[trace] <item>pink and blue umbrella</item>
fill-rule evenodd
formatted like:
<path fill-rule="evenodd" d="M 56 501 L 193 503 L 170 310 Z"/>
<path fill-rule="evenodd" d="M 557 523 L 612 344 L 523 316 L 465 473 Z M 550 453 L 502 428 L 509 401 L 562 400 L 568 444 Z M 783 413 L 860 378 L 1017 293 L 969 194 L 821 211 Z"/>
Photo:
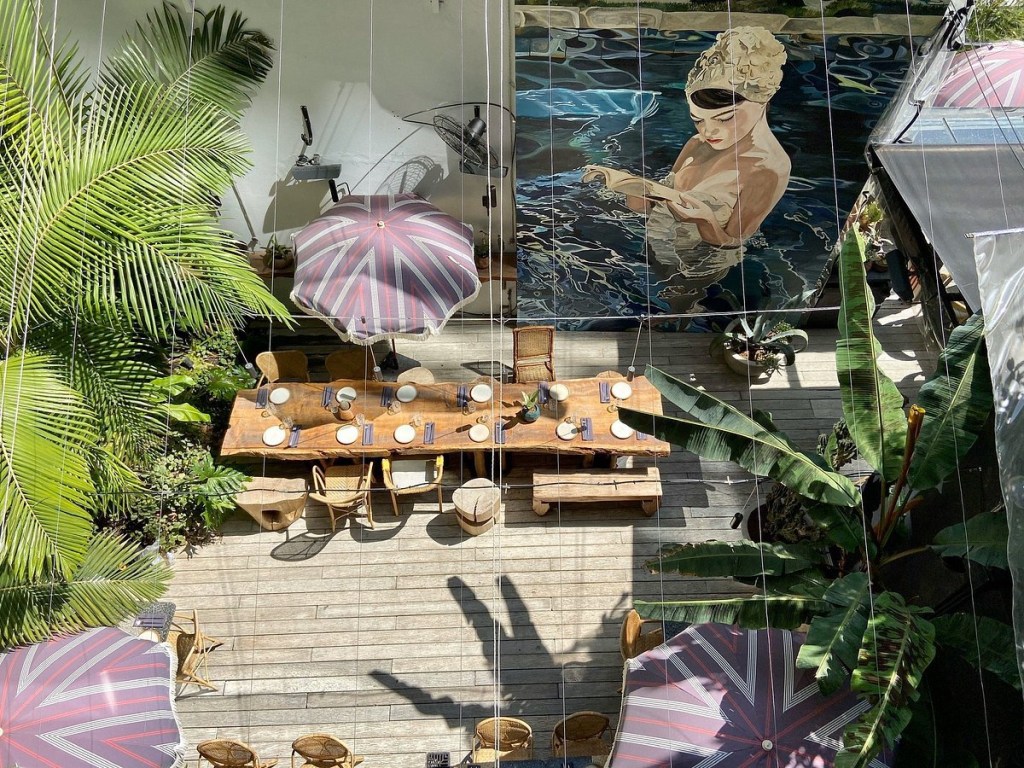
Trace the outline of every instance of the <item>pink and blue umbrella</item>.
<path fill-rule="evenodd" d="M 1024 108 L 1024 41 L 1007 41 L 963 49 L 955 55 L 933 101 L 934 107 L 975 108 Z"/>
<path fill-rule="evenodd" d="M 438 333 L 451 316 L 479 293 L 481 285 L 474 261 L 472 228 L 415 195 L 402 194 L 344 198 L 293 236 L 296 259 L 295 282 L 290 298 L 305 312 L 326 321 L 344 340 L 366 345 L 382 339 L 424 338 Z"/>
<path fill-rule="evenodd" d="M 137 638 L 115 628 L 104 627 L 16 649 L 0 655 L 0 766 L 26 768 L 168 768 L 182 764 L 185 746 L 173 706 L 174 687 L 172 659 L 168 646 Z"/>

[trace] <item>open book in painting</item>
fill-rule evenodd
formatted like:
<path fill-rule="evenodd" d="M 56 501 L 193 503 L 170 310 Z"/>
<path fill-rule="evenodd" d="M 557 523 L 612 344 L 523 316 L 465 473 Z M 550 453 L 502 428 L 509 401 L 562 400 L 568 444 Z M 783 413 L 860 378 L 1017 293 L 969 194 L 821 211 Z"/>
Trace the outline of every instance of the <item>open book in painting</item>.
<path fill-rule="evenodd" d="M 652 180 L 636 176 L 626 171 L 595 165 L 586 165 L 582 177 L 582 182 L 598 181 L 602 183 L 611 191 L 641 198 L 653 203 L 666 201 L 686 206 L 690 205 L 680 191 Z"/>

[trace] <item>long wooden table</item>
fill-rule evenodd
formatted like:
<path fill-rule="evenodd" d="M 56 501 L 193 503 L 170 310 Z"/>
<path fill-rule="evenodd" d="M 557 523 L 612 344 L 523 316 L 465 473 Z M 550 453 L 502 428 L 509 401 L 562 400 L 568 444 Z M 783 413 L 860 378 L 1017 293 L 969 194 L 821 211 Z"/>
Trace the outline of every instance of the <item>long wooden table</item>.
<path fill-rule="evenodd" d="M 514 452 L 662 456 L 670 454 L 670 445 L 651 436 L 641 439 L 636 433 L 624 440 L 611 435 L 610 427 L 618 415 L 613 406 L 621 404 L 647 412 L 662 414 L 660 393 L 642 376 L 631 381 L 632 395 L 626 400 L 600 403 L 598 379 L 564 380 L 571 394 L 561 404 L 547 403 L 538 422 L 524 423 L 519 416 L 521 393 L 533 391 L 537 385 L 491 383 L 494 393 L 491 402 L 475 404 L 475 412 L 467 414 L 455 404 L 459 383 L 418 384 L 416 398 L 393 414 L 380 404 L 383 387 L 399 388 L 395 382 L 353 381 L 340 380 L 329 383 L 335 392 L 348 385 L 358 392 L 352 411 L 374 426 L 373 445 L 363 445 L 361 437 L 348 446 L 337 442 L 338 427 L 347 422 L 339 422 L 323 404 L 325 383 L 281 383 L 270 387 L 287 387 L 291 393 L 288 402 L 275 408 L 278 416 L 291 418 L 301 429 L 296 447 L 288 447 L 288 440 L 277 446 L 267 446 L 261 437 L 266 429 L 280 422 L 267 408 L 256 408 L 257 390 L 242 390 L 236 397 L 221 450 L 222 457 L 263 457 L 278 460 L 306 460 L 474 452 L 480 466 L 484 454 L 492 450 Z M 585 442 L 579 434 L 567 441 L 556 436 L 556 426 L 568 417 L 592 419 L 594 440 Z M 403 445 L 394 439 L 395 428 L 416 418 L 422 421 L 412 442 Z M 490 433 L 484 442 L 473 442 L 468 432 L 484 416 Z M 434 443 L 424 444 L 424 427 L 429 421 L 435 424 Z M 494 423 L 504 424 L 505 444 L 495 444 Z"/>

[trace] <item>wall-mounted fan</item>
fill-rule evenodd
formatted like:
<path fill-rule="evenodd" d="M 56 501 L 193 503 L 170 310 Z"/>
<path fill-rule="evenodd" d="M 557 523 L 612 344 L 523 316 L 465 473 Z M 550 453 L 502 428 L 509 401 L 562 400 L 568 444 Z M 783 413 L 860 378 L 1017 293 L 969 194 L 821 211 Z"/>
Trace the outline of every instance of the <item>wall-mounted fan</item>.
<path fill-rule="evenodd" d="M 419 124 L 432 126 L 437 134 L 460 159 L 460 171 L 467 174 L 505 177 L 509 168 L 501 165 L 498 154 L 489 144 L 487 137 L 487 125 L 481 114 L 481 104 L 464 104 L 444 106 L 409 115 L 402 119 Z M 473 116 L 464 124 L 441 110 L 450 110 L 473 106 Z M 416 117 L 432 111 L 434 113 L 429 123 Z M 505 107 L 500 107 L 512 117 L 512 112 Z"/>

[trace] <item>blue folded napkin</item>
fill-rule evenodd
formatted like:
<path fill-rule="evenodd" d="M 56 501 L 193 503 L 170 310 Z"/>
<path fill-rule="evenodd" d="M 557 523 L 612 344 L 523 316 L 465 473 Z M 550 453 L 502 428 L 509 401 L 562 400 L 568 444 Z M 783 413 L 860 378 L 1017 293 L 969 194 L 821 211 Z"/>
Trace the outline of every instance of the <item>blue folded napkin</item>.
<path fill-rule="evenodd" d="M 332 386 L 326 386 L 323 393 L 322 403 L 322 407 L 328 407 L 333 397 L 334 391 Z"/>
<path fill-rule="evenodd" d="M 429 422 L 424 426 L 423 439 L 423 443 L 428 445 L 433 444 L 435 437 L 435 429 L 436 427 L 434 422 Z"/>
<path fill-rule="evenodd" d="M 464 407 L 467 403 L 468 399 L 467 392 L 467 385 L 459 385 L 456 398 L 456 403 L 459 408 Z"/>
<path fill-rule="evenodd" d="M 590 417 L 586 417 L 581 420 L 581 427 L 582 439 L 585 441 L 593 441 L 594 439 L 592 419 Z"/>
<path fill-rule="evenodd" d="M 257 391 L 255 403 L 257 408 L 265 408 L 267 404 L 269 395 L 269 391 L 267 387 L 260 387 Z"/>
<path fill-rule="evenodd" d="M 549 383 L 544 381 L 538 383 L 538 403 L 542 404 L 542 405 L 547 403 L 549 399 Z"/>
<path fill-rule="evenodd" d="M 499 421 L 495 423 L 494 430 L 494 440 L 496 444 L 505 444 L 506 438 L 504 424 Z"/>
<path fill-rule="evenodd" d="M 380 402 L 381 406 L 386 408 L 390 406 L 392 401 L 394 391 L 393 387 L 387 386 L 382 389 Z"/>
<path fill-rule="evenodd" d="M 151 628 L 162 627 L 167 621 L 167 617 L 160 615 L 139 615 L 134 622 L 134 626 Z"/>
<path fill-rule="evenodd" d="M 648 438 L 648 434 L 643 432 L 637 431 L 636 432 L 636 439 L 639 440 L 645 440 Z"/>
<path fill-rule="evenodd" d="M 603 380 L 599 382 L 600 403 L 610 403 L 610 382 Z"/>
<path fill-rule="evenodd" d="M 363 434 L 362 445 L 373 445 L 373 423 L 368 423 L 364 425 Z"/>
<path fill-rule="evenodd" d="M 288 443 L 288 447 L 292 448 L 297 447 L 299 441 L 300 433 L 300 428 L 296 426 L 291 429 L 290 439 Z"/>

